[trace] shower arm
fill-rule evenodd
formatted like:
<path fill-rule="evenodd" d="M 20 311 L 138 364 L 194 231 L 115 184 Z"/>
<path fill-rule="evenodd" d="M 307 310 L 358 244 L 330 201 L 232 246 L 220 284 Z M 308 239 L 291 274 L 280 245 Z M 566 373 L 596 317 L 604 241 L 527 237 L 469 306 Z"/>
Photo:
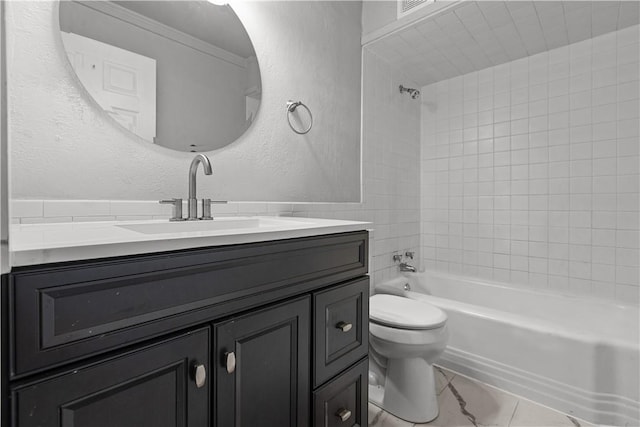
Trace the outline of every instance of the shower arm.
<path fill-rule="evenodd" d="M 404 93 L 404 92 L 408 93 L 411 97 L 413 99 L 418 99 L 420 95 L 420 91 L 416 89 L 412 88 L 404 87 L 403 85 L 399 85 L 399 89 L 400 93 Z"/>

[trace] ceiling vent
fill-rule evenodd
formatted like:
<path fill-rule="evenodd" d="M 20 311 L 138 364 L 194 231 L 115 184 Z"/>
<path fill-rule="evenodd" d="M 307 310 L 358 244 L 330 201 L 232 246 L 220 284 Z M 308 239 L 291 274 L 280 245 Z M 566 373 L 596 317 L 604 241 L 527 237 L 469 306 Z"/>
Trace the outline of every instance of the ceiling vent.
<path fill-rule="evenodd" d="M 419 9 L 429 4 L 434 2 L 436 0 L 397 0 L 397 19 L 399 19 L 410 14 Z"/>

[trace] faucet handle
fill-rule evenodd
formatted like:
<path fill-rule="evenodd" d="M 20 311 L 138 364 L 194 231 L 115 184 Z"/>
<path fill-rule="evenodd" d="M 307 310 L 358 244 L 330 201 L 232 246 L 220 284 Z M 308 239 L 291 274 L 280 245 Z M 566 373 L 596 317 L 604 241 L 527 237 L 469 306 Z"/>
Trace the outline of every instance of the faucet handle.
<path fill-rule="evenodd" d="M 203 198 L 202 201 L 202 211 L 203 213 L 201 218 L 199 219 L 206 220 L 213 220 L 213 218 L 211 214 L 211 199 Z"/>
<path fill-rule="evenodd" d="M 406 257 L 412 259 L 414 259 L 415 252 L 413 251 L 406 251 L 405 254 Z"/>
<path fill-rule="evenodd" d="M 203 198 L 202 201 L 202 210 L 203 214 L 201 218 L 199 219 L 206 220 L 213 220 L 213 218 L 211 214 L 211 205 L 214 204 L 225 204 L 228 202 L 226 201 L 222 201 L 212 200 L 207 198 Z"/>
<path fill-rule="evenodd" d="M 160 204 L 169 204 L 173 205 L 173 212 L 172 217 L 168 220 L 173 221 L 183 221 L 184 219 L 182 215 L 182 210 L 183 204 L 181 198 L 172 198 L 174 199 L 162 200 L 159 201 Z"/>

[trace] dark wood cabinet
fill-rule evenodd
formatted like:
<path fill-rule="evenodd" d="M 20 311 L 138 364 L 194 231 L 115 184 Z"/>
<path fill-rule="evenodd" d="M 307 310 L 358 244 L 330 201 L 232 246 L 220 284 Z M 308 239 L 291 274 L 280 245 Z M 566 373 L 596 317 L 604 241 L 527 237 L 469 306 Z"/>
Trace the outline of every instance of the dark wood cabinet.
<path fill-rule="evenodd" d="M 10 300 L 14 327 L 10 332 L 13 345 L 10 349 L 10 377 L 16 379 L 106 351 L 224 317 L 254 307 L 296 296 L 367 274 L 367 232 L 349 233 L 267 242 L 217 247 L 129 257 L 19 268 L 9 274 Z"/>
<path fill-rule="evenodd" d="M 328 414 L 337 405 L 349 405 L 360 411 L 366 376 L 359 375 L 367 359 L 368 315 L 368 234 L 364 231 L 304 238 L 17 268 L 2 278 L 2 338 L 2 427 L 294 427 L 330 425 L 336 421 L 321 425 L 311 414 L 319 398 L 326 399 Z M 347 425 L 366 425 L 366 404 L 364 415 L 358 411 Z M 356 365 L 360 367 L 357 382 L 353 374 Z M 345 381 L 354 383 L 342 388 Z"/>
<path fill-rule="evenodd" d="M 209 372 L 210 329 L 205 328 L 88 366 L 82 366 L 45 380 L 18 387 L 12 393 L 13 409 L 12 426 L 32 427 L 210 427 L 209 417 L 210 383 L 208 377 L 196 384 L 195 378 L 196 368 L 200 367 L 200 381 L 203 373 Z"/>
<path fill-rule="evenodd" d="M 309 381 L 310 373 L 309 341 L 310 321 L 310 297 L 299 299 L 235 318 L 215 326 L 215 346 L 214 357 L 218 361 L 215 371 L 216 404 L 214 410 L 217 426 L 253 427 L 258 426 L 298 427 L 308 426 L 310 393 Z"/>
<path fill-rule="evenodd" d="M 368 425 L 367 419 L 368 381 L 368 359 L 365 358 L 354 366 L 324 386 L 318 389 L 314 394 L 314 403 L 313 418 L 315 427 L 364 427 Z"/>
<path fill-rule="evenodd" d="M 367 278 L 356 280 L 343 285 L 330 288 L 313 294 L 314 311 L 314 335 L 315 345 L 314 386 L 319 386 L 344 369 L 368 354 L 368 322 L 369 282 Z"/>

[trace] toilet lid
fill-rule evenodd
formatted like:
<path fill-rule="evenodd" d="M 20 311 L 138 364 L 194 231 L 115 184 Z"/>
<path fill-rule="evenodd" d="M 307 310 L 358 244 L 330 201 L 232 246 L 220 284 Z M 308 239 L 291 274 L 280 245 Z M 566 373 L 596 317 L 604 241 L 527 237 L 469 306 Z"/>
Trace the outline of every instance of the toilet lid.
<path fill-rule="evenodd" d="M 444 311 L 428 303 L 398 296 L 382 294 L 378 294 L 370 297 L 370 320 L 376 323 L 402 329 L 434 329 L 442 326 L 446 323 L 447 317 Z"/>

